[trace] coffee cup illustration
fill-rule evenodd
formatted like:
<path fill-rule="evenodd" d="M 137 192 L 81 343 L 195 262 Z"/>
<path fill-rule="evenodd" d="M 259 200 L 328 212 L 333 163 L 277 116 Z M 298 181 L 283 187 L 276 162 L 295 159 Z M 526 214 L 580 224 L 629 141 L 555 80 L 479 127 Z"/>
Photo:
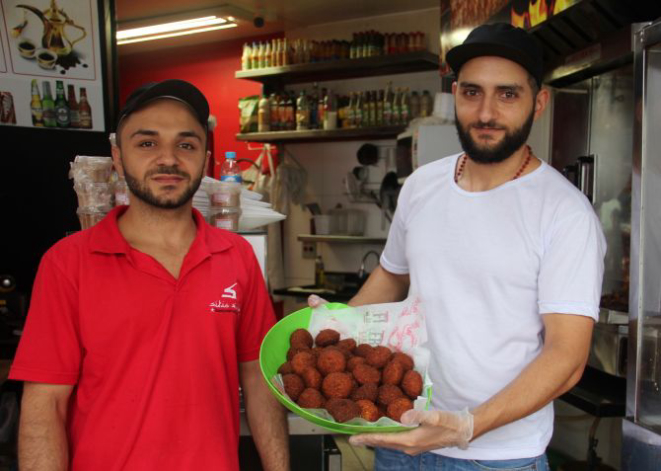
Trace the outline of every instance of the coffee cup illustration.
<path fill-rule="evenodd" d="M 35 54 L 36 48 L 35 44 L 30 40 L 25 38 L 20 40 L 18 44 L 18 49 L 21 56 L 25 58 L 30 59 L 34 58 Z"/>
<path fill-rule="evenodd" d="M 41 49 L 36 52 L 36 56 L 38 64 L 41 68 L 46 69 L 54 69 L 57 59 L 57 55 L 53 52 L 47 49 Z"/>

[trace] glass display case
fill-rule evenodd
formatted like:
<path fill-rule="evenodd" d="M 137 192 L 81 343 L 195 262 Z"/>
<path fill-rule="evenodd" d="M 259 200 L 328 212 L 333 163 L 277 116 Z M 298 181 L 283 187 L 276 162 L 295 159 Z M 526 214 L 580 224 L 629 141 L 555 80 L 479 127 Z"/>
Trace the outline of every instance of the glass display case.
<path fill-rule="evenodd" d="M 661 105 L 661 22 L 657 22 L 634 34 L 634 128 L 632 196 L 631 266 L 629 336 L 626 417 L 623 423 L 623 438 L 622 467 L 624 471 L 648 469 L 657 469 L 661 460 L 661 377 L 659 363 L 661 348 L 659 337 L 661 330 L 661 207 L 658 203 L 661 199 Z"/>

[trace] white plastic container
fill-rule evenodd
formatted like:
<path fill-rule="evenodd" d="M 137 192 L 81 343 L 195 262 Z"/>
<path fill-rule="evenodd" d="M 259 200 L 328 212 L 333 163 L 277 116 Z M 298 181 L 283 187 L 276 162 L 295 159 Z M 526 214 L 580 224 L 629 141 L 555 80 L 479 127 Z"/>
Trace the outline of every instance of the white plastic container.
<path fill-rule="evenodd" d="M 327 235 L 331 234 L 331 221 L 332 219 L 330 215 L 314 215 L 313 217 L 315 225 L 315 233 L 318 235 Z"/>

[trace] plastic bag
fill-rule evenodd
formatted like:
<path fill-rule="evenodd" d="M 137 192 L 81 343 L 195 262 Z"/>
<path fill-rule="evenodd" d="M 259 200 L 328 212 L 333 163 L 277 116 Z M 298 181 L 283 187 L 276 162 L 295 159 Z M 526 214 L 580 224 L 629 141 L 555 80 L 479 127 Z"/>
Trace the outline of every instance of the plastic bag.
<path fill-rule="evenodd" d="M 240 119 L 240 132 L 243 133 L 257 132 L 258 124 L 258 108 L 259 96 L 250 96 L 239 99 Z"/>

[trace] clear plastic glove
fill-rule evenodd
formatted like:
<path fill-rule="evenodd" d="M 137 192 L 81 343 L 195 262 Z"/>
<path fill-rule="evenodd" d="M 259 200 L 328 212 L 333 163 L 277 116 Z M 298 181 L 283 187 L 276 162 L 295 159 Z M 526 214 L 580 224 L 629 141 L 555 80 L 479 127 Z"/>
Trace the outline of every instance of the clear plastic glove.
<path fill-rule="evenodd" d="M 420 425 L 414 430 L 397 433 L 382 433 L 354 435 L 349 441 L 354 446 L 369 446 L 396 449 L 411 455 L 415 455 L 432 450 L 448 447 L 458 447 L 465 450 L 473 435 L 473 415 L 466 409 L 455 412 L 445 411 L 426 411 L 410 410 L 404 413 L 401 418 L 401 423 L 408 426 Z"/>
<path fill-rule="evenodd" d="M 308 297 L 308 306 L 312 308 L 316 308 L 324 304 L 328 304 L 328 301 L 318 296 L 318 295 L 313 294 Z"/>

